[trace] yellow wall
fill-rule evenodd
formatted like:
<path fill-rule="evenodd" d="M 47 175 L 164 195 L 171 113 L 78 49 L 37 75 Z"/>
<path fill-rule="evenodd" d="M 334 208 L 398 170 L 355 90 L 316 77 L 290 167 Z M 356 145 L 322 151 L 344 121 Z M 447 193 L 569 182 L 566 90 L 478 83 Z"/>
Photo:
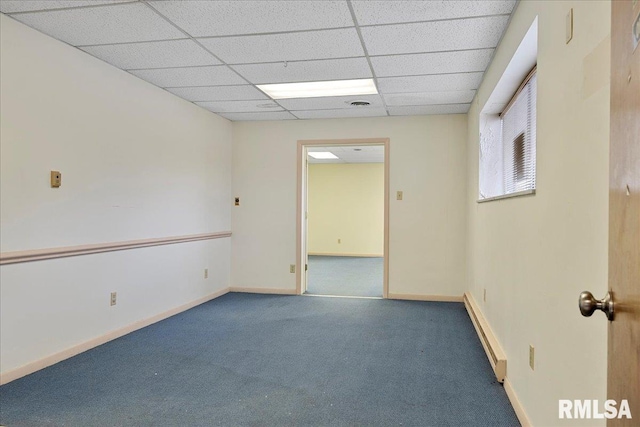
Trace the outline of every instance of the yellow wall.
<path fill-rule="evenodd" d="M 607 323 L 602 315 L 586 319 L 579 315 L 577 304 L 578 295 L 585 288 L 602 297 L 607 289 L 609 103 L 610 3 L 599 1 L 521 1 L 504 36 L 469 112 L 468 133 L 468 285 L 508 357 L 507 379 L 534 426 L 604 426 L 606 419 L 558 420 L 558 399 L 606 399 Z M 478 183 L 479 114 L 523 37 L 537 16 L 538 20 L 537 167 L 537 193 L 533 196 L 477 203 Z M 565 15 L 574 8 L 574 35 L 569 45 L 565 41 Z M 535 371 L 529 367 L 529 345 L 535 346 Z"/>
<path fill-rule="evenodd" d="M 382 256 L 384 240 L 384 163 L 362 163 L 360 164 L 309 164 L 308 173 L 308 253 L 313 254 L 340 255 L 367 255 Z"/>

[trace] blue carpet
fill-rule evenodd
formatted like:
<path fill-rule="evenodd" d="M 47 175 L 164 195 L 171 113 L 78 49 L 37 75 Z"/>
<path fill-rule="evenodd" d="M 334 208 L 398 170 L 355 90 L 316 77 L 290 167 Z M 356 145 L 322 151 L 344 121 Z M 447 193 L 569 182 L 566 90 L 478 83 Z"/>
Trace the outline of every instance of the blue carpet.
<path fill-rule="evenodd" d="M 0 424 L 10 427 L 31 426 L 336 426 L 517 426 L 518 422 L 502 386 L 497 383 L 472 325 L 462 304 L 359 299 L 313 298 L 293 296 L 229 294 L 21 379 L 0 387 Z"/>
<path fill-rule="evenodd" d="M 382 297 L 383 285 L 383 258 L 318 256 L 308 256 L 307 293 L 322 295 L 355 296 Z"/>

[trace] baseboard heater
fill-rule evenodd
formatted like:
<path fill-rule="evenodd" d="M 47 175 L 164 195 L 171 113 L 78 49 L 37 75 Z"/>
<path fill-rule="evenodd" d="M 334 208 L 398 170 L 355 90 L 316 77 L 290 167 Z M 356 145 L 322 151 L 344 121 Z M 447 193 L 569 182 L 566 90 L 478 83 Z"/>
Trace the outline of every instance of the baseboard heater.
<path fill-rule="evenodd" d="M 505 380 L 507 363 L 506 356 L 503 351 L 488 324 L 484 318 L 477 304 L 469 292 L 465 292 L 463 299 L 464 303 L 492 367 L 498 381 L 502 383 Z"/>

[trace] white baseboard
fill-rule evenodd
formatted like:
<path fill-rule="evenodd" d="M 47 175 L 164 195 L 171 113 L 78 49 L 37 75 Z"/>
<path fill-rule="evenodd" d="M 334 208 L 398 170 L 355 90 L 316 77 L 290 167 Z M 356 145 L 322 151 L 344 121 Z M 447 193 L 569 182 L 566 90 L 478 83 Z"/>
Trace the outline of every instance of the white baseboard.
<path fill-rule="evenodd" d="M 228 293 L 230 289 L 226 288 L 206 296 L 145 319 L 107 333 L 43 358 L 6 372 L 0 374 L 0 386 L 40 370 L 108 342 L 142 328 L 170 317 Z"/>
<path fill-rule="evenodd" d="M 295 289 L 266 288 L 237 287 L 229 287 L 229 292 L 247 293 L 268 294 L 293 295 L 297 294 Z"/>
<path fill-rule="evenodd" d="M 432 295 L 405 294 L 389 293 L 387 299 L 404 300 L 424 301 L 441 302 L 463 302 L 463 296 Z"/>
<path fill-rule="evenodd" d="M 498 381 L 504 382 L 507 372 L 507 361 L 506 356 L 487 321 L 485 319 L 481 310 L 470 293 L 466 292 L 464 295 L 464 303 L 473 325 L 476 331 Z"/>
<path fill-rule="evenodd" d="M 519 400 L 508 378 L 505 378 L 504 383 L 504 388 L 518 419 L 523 427 L 531 427 L 531 423 L 525 411 L 523 406 Z"/>
<path fill-rule="evenodd" d="M 502 382 L 506 393 L 520 423 L 524 427 L 531 427 L 531 423 L 507 376 L 507 364 L 506 355 L 503 351 L 492 330 L 485 318 L 481 310 L 470 293 L 464 293 L 464 303 L 476 331 L 493 369 L 498 381 Z"/>

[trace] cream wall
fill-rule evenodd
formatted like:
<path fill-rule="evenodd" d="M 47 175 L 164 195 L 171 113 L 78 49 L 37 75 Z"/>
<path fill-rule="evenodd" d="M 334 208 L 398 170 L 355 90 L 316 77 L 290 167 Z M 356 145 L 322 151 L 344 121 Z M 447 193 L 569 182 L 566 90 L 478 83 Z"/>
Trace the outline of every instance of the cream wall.
<path fill-rule="evenodd" d="M 400 117 L 264 122 L 234 122 L 233 143 L 233 194 L 241 198 L 241 206 L 234 208 L 232 216 L 232 284 L 237 287 L 268 288 L 295 290 L 295 274 L 289 273 L 289 265 L 296 263 L 296 163 L 297 141 L 303 139 L 332 139 L 390 137 L 390 192 L 404 191 L 404 201 L 390 200 L 390 271 L 389 292 L 397 294 L 461 296 L 465 289 L 466 201 L 466 115 L 448 115 L 444 116 Z"/>
<path fill-rule="evenodd" d="M 557 399 L 605 399 L 606 384 L 606 322 L 603 317 L 581 318 L 575 304 L 579 291 L 589 289 L 601 297 L 607 288 L 608 85 L 610 9 L 609 2 L 537 2 L 521 1 L 468 116 L 462 115 L 239 123 L 231 123 L 4 16 L 0 16 L 0 139 L 1 249 L 9 251 L 209 232 L 233 229 L 232 248 L 228 239 L 191 243 L 0 267 L 0 370 L 4 372 L 224 288 L 231 284 L 239 287 L 295 289 L 295 277 L 287 268 L 295 262 L 296 142 L 300 139 L 390 137 L 390 192 L 404 191 L 404 201 L 390 200 L 390 294 L 459 296 L 470 289 L 509 357 L 508 378 L 534 425 L 572 425 L 557 419 Z M 538 192 L 535 196 L 477 204 L 478 113 L 536 14 L 539 18 L 538 103 Z M 564 15 L 573 6 L 575 19 L 574 41 L 564 43 Z M 47 185 L 51 168 L 63 171 L 63 186 L 55 191 Z M 536 371 L 528 369 L 528 344 L 536 347 Z M 118 306 L 108 307 L 110 291 L 118 291 Z M 231 197 L 241 196 L 241 205 L 230 210 Z M 575 425 L 603 425 L 603 421 L 581 421 Z M 210 278 L 203 280 L 202 268 L 209 268 Z"/>
<path fill-rule="evenodd" d="M 604 420 L 558 420 L 558 399 L 597 399 L 602 403 L 606 397 L 606 318 L 597 312 L 592 318 L 583 318 L 578 311 L 577 298 L 581 290 L 590 290 L 598 297 L 604 296 L 607 286 L 608 192 L 610 2 L 588 1 L 521 1 L 491 65 L 469 114 L 468 139 L 468 191 L 467 195 L 469 288 L 504 348 L 508 358 L 507 377 L 533 424 L 537 426 L 588 425 L 605 425 Z M 535 16 L 539 16 L 537 128 L 537 195 L 477 204 L 478 186 L 478 114 Z M 572 42 L 565 45 L 565 14 L 574 8 L 574 34 Z M 535 346 L 535 372 L 529 368 L 529 345 Z M 483 302 L 484 288 L 488 299 Z"/>
<path fill-rule="evenodd" d="M 384 251 L 384 163 L 354 163 L 352 164 L 308 164 L 308 253 L 318 255 L 383 256 Z"/>
<path fill-rule="evenodd" d="M 231 123 L 67 45 L 0 14 L 0 136 L 1 252 L 214 232 L 230 230 L 231 184 Z M 3 373 L 228 287 L 230 271 L 230 238 L 3 266 L 0 270 L 0 368 Z M 62 188 L 49 188 L 49 170 L 62 171 Z M 112 291 L 118 292 L 118 305 L 109 307 L 109 296 Z M 204 280 L 203 268 L 209 268 L 209 279 Z"/>

